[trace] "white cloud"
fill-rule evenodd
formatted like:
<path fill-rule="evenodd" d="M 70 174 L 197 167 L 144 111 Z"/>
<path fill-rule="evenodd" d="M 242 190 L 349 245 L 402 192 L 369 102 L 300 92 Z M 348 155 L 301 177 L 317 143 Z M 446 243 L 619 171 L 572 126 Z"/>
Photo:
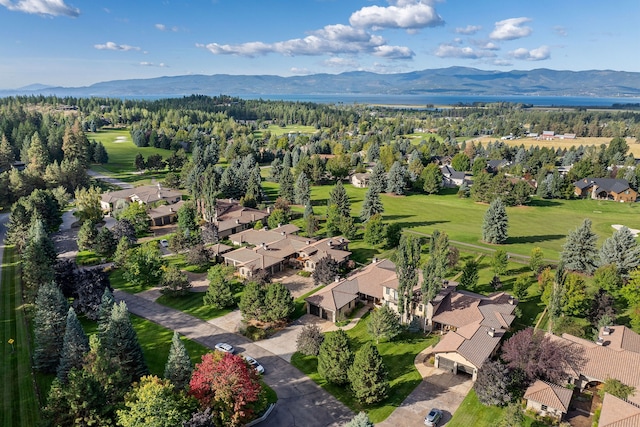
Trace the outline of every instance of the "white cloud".
<path fill-rule="evenodd" d="M 62 0 L 19 0 L 15 2 L 11 0 L 0 0 L 0 5 L 5 7 L 9 10 L 22 12 L 30 14 L 36 14 L 54 16 L 58 16 L 62 15 L 72 17 L 78 17 L 81 11 L 77 8 L 69 6 Z"/>
<path fill-rule="evenodd" d="M 496 22 L 494 29 L 489 36 L 491 39 L 498 40 L 512 40 L 528 36 L 534 31 L 529 27 L 522 25 L 532 20 L 530 18 L 522 17 L 518 18 L 512 18 Z"/>
<path fill-rule="evenodd" d="M 337 57 L 333 57 L 321 62 L 325 66 L 335 68 L 356 68 L 359 66 L 358 62 L 352 59 L 346 58 Z"/>
<path fill-rule="evenodd" d="M 553 29 L 556 34 L 563 37 L 568 35 L 567 30 L 565 27 L 561 26 L 554 26 Z"/>
<path fill-rule="evenodd" d="M 491 62 L 495 65 L 500 66 L 512 66 L 513 64 L 512 62 L 505 59 L 495 59 Z"/>
<path fill-rule="evenodd" d="M 484 50 L 500 50 L 500 46 L 492 42 L 485 40 L 470 39 L 469 42 L 478 48 Z"/>
<path fill-rule="evenodd" d="M 213 43 L 205 44 L 197 43 L 197 47 L 204 48 L 217 55 L 224 54 L 251 57 L 273 53 L 289 56 L 303 55 L 312 56 L 340 54 L 351 54 L 366 53 L 389 58 L 411 58 L 414 54 L 409 48 L 397 46 L 388 46 L 382 37 L 368 33 L 364 30 L 341 24 L 328 25 L 321 29 L 312 32 L 304 38 L 292 39 L 275 43 L 251 42 L 233 45 Z"/>
<path fill-rule="evenodd" d="M 519 48 L 509 52 L 509 56 L 515 59 L 521 60 L 536 61 L 545 60 L 550 58 L 550 50 L 548 46 L 543 45 L 538 48 L 530 50 L 523 48 Z"/>
<path fill-rule="evenodd" d="M 443 25 L 444 21 L 436 11 L 434 7 L 419 0 L 400 0 L 387 7 L 375 6 L 364 7 L 353 13 L 349 19 L 350 24 L 355 27 L 364 28 L 380 29 L 385 28 L 395 28 L 412 30 Z"/>
<path fill-rule="evenodd" d="M 141 51 L 140 47 L 137 47 L 124 44 L 120 45 L 110 41 L 107 42 L 103 44 L 95 44 L 94 47 L 95 48 L 99 50 L 104 50 L 125 51 L 132 51 L 130 50 Z"/>
<path fill-rule="evenodd" d="M 459 58 L 474 59 L 495 57 L 497 55 L 495 53 L 487 50 L 477 49 L 468 46 L 464 47 L 456 46 L 452 44 L 443 43 L 439 46 L 435 52 L 435 55 L 442 58 Z"/>
<path fill-rule="evenodd" d="M 140 66 L 154 67 L 167 68 L 168 66 L 164 63 L 157 63 L 159 64 L 144 61 L 139 63 Z"/>
<path fill-rule="evenodd" d="M 454 31 L 459 34 L 470 35 L 474 34 L 481 30 L 483 28 L 480 26 L 468 25 L 465 27 L 457 27 Z"/>
<path fill-rule="evenodd" d="M 160 31 L 171 32 L 178 32 L 179 30 L 180 29 L 176 26 L 169 27 L 164 24 L 158 23 L 153 26 Z"/>
<path fill-rule="evenodd" d="M 310 70 L 306 68 L 304 68 L 292 67 L 290 70 L 291 73 L 297 75 L 307 75 L 312 74 L 314 73 Z"/>

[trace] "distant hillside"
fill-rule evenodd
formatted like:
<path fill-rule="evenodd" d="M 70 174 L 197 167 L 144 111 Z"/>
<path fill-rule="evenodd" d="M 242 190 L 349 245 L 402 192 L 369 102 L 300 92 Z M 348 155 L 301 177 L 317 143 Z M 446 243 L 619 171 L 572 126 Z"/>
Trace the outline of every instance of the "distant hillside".
<path fill-rule="evenodd" d="M 133 96 L 177 96 L 195 94 L 215 95 L 224 94 L 237 96 L 250 95 L 328 95 L 336 94 L 353 95 L 524 95 L 551 96 L 640 97 L 640 73 L 605 70 L 573 71 L 562 71 L 543 69 L 524 71 L 490 71 L 461 67 L 451 67 L 442 69 L 432 69 L 407 73 L 389 74 L 379 74 L 367 72 L 349 72 L 336 75 L 326 74 L 286 77 L 267 75 L 190 75 L 144 79 L 119 80 L 103 82 L 84 87 L 48 87 L 44 85 L 30 85 L 16 90 L 0 90 L 0 96 L 20 94 L 39 94 L 65 96 L 106 96 L 110 97 Z"/>

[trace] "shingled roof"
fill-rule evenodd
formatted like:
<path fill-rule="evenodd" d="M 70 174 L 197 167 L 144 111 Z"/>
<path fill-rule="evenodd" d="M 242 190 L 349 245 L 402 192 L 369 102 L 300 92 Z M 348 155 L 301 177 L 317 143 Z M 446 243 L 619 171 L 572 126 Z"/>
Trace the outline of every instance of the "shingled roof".
<path fill-rule="evenodd" d="M 560 411 L 563 413 L 567 413 L 573 392 L 569 389 L 553 384 L 548 383 L 540 380 L 538 380 L 526 389 L 524 396 L 525 399 L 534 401 Z"/>
<path fill-rule="evenodd" d="M 606 393 L 603 400 L 598 427 L 635 427 L 640 426 L 640 407 L 626 400 L 614 396 L 610 394 Z"/>

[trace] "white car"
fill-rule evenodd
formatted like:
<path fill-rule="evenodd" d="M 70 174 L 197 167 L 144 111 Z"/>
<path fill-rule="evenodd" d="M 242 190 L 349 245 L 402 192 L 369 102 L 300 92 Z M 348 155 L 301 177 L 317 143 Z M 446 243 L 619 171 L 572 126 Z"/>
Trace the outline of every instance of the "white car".
<path fill-rule="evenodd" d="M 168 248 L 169 245 L 167 240 L 166 239 L 162 239 L 161 241 L 160 239 L 160 245 L 164 248 Z"/>
<path fill-rule="evenodd" d="M 224 352 L 233 354 L 235 350 L 233 346 L 227 343 L 217 343 L 214 347 L 216 350 Z"/>
<path fill-rule="evenodd" d="M 255 369 L 257 373 L 262 374 L 264 374 L 265 370 L 264 368 L 258 361 L 251 357 L 246 355 L 241 356 Z"/>

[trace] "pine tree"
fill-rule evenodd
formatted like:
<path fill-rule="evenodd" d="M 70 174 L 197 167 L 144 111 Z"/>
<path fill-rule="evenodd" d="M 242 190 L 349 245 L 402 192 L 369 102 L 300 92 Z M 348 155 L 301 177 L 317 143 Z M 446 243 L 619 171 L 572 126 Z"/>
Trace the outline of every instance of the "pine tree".
<path fill-rule="evenodd" d="M 34 367 L 38 370 L 47 373 L 54 373 L 59 363 L 63 345 L 67 320 L 68 305 L 67 301 L 58 287 L 53 282 L 49 282 L 42 285 L 38 291 L 35 303 L 36 309 L 34 320 L 34 334 L 35 348 L 33 357 L 34 359 Z"/>
<path fill-rule="evenodd" d="M 98 232 L 95 239 L 95 243 L 93 249 L 96 254 L 105 258 L 111 258 L 115 252 L 118 242 L 114 239 L 113 234 L 110 229 L 106 227 L 102 227 Z"/>
<path fill-rule="evenodd" d="M 317 324 L 305 324 L 298 334 L 296 342 L 296 349 L 303 354 L 317 356 L 321 345 L 324 339 L 322 332 Z"/>
<path fill-rule="evenodd" d="M 4 171 L 8 171 L 15 160 L 15 154 L 11 145 L 5 134 L 3 132 L 0 142 L 0 170 Z"/>
<path fill-rule="evenodd" d="M 338 385 L 342 385 L 348 383 L 348 369 L 351 365 L 353 360 L 353 354 L 350 348 L 349 339 L 346 333 L 341 328 L 336 331 L 327 334 L 323 342 L 320 347 L 318 358 L 318 374 L 329 382 Z"/>
<path fill-rule="evenodd" d="M 66 327 L 64 335 L 61 355 L 59 364 L 57 368 L 57 377 L 62 383 L 66 382 L 69 371 L 73 368 L 81 369 L 85 355 L 89 350 L 89 340 L 82 327 L 73 308 L 69 308 L 66 323 Z"/>
<path fill-rule="evenodd" d="M 443 175 L 440 169 L 436 163 L 431 163 L 423 169 L 421 174 L 421 178 L 423 182 L 423 190 L 428 194 L 437 194 L 442 188 Z"/>
<path fill-rule="evenodd" d="M 168 359 L 165 365 L 164 378 L 170 380 L 178 390 L 184 390 L 189 384 L 193 367 L 188 353 L 177 331 L 174 331 L 171 348 L 170 349 Z"/>
<path fill-rule="evenodd" d="M 469 290 L 473 290 L 477 284 L 479 279 L 478 264 L 475 260 L 471 259 L 466 262 L 463 268 L 461 277 L 460 278 L 460 285 Z"/>
<path fill-rule="evenodd" d="M 508 255 L 506 251 L 502 248 L 495 251 L 493 256 L 491 260 L 491 265 L 495 276 L 500 276 L 506 273 L 508 265 Z"/>
<path fill-rule="evenodd" d="M 309 205 L 311 197 L 310 194 L 310 183 L 308 178 L 305 172 L 301 172 L 298 177 L 295 184 L 295 200 L 297 204 L 304 205 Z"/>
<path fill-rule="evenodd" d="M 500 198 L 496 198 L 491 203 L 485 214 L 483 223 L 482 234 L 482 239 L 486 242 L 494 244 L 500 244 L 505 243 L 508 237 L 508 219 L 505 206 Z"/>
<path fill-rule="evenodd" d="M 295 304 L 290 291 L 283 283 L 275 282 L 268 285 L 266 289 L 265 299 L 264 303 L 266 307 L 265 308 L 264 318 L 259 320 L 272 322 L 285 321 L 295 310 Z"/>
<path fill-rule="evenodd" d="M 49 281 L 53 277 L 56 254 L 52 240 L 44 228 L 43 223 L 40 219 L 36 219 L 29 230 L 27 243 L 22 256 L 22 278 L 25 289 L 25 296 L 27 301 L 31 302 L 36 294 L 40 285 Z"/>
<path fill-rule="evenodd" d="M 125 301 L 122 301 L 114 305 L 108 322 L 99 337 L 107 357 L 110 357 L 116 360 L 124 376 L 132 381 L 136 381 L 141 377 L 148 374 L 148 370 L 136 332 L 131 322 Z"/>
<path fill-rule="evenodd" d="M 98 320 L 98 330 L 103 331 L 106 327 L 111 316 L 112 309 L 115 304 L 115 299 L 111 290 L 107 287 L 104 291 L 102 296 L 97 318 Z"/>
<path fill-rule="evenodd" d="M 384 166 L 381 162 L 377 162 L 374 167 L 369 181 L 369 188 L 378 193 L 386 192 L 387 182 L 387 176 L 385 171 Z"/>
<path fill-rule="evenodd" d="M 210 268 L 208 274 L 209 286 L 205 295 L 203 298 L 203 303 L 211 306 L 217 309 L 221 309 L 234 306 L 236 304 L 230 279 L 232 271 L 229 267 L 219 264 L 217 264 Z"/>
<path fill-rule="evenodd" d="M 398 161 L 395 161 L 389 171 L 387 179 L 387 183 L 386 192 L 393 193 L 399 195 L 405 194 L 404 193 L 406 185 L 407 175 L 405 167 Z"/>
<path fill-rule="evenodd" d="M 90 250 L 94 247 L 95 243 L 98 233 L 98 231 L 95 225 L 92 221 L 84 221 L 81 226 L 78 232 L 77 239 L 78 248 L 82 251 Z"/>
<path fill-rule="evenodd" d="M 386 227 L 382 220 L 382 216 L 379 214 L 375 214 L 369 218 L 365 225 L 364 236 L 364 241 L 368 244 L 374 246 L 383 244 L 385 242 L 386 232 Z"/>
<path fill-rule="evenodd" d="M 353 418 L 348 423 L 343 426 L 346 427 L 373 427 L 374 425 L 370 420 L 367 414 L 366 413 L 361 411 Z"/>
<path fill-rule="evenodd" d="M 592 274 L 597 267 L 597 260 L 598 253 L 596 244 L 597 242 L 597 235 L 591 229 L 591 219 L 585 219 L 581 225 L 573 231 L 568 234 L 566 242 L 561 253 L 561 260 L 567 270 L 588 274 Z"/>
<path fill-rule="evenodd" d="M 366 192 L 361 210 L 360 217 L 363 222 L 367 221 L 373 216 L 377 214 L 381 214 L 384 210 L 383 204 L 382 204 L 379 193 L 370 187 L 369 187 Z"/>
<path fill-rule="evenodd" d="M 614 264 L 620 274 L 624 277 L 628 276 L 629 272 L 640 265 L 640 247 L 628 228 L 624 226 L 614 232 L 612 236 L 605 241 L 600 251 L 600 265 Z"/>
<path fill-rule="evenodd" d="M 351 206 L 349 198 L 343 185 L 341 181 L 338 181 L 331 190 L 329 194 L 328 205 L 329 207 L 333 205 L 337 206 L 339 215 L 343 217 L 349 217 L 351 214 Z"/>
<path fill-rule="evenodd" d="M 264 286 L 256 282 L 250 282 L 245 285 L 245 289 L 238 305 L 244 319 L 249 320 L 255 320 L 263 318 L 265 310 L 264 304 L 265 294 Z"/>
<path fill-rule="evenodd" d="M 376 340 L 377 345 L 381 339 L 391 340 L 401 332 L 400 317 L 388 305 L 384 304 L 380 308 L 373 310 L 371 315 L 367 324 L 367 330 Z"/>
<path fill-rule="evenodd" d="M 278 195 L 290 203 L 294 202 L 294 178 L 291 172 L 290 168 L 285 167 L 280 175 L 279 182 L 280 186 Z"/>
<path fill-rule="evenodd" d="M 387 395 L 389 385 L 387 379 L 387 370 L 379 353 L 376 346 L 369 342 L 367 342 L 359 349 L 354 358 L 353 363 L 349 369 L 348 374 L 352 389 L 356 398 L 361 404 L 373 404 L 382 401 Z"/>

